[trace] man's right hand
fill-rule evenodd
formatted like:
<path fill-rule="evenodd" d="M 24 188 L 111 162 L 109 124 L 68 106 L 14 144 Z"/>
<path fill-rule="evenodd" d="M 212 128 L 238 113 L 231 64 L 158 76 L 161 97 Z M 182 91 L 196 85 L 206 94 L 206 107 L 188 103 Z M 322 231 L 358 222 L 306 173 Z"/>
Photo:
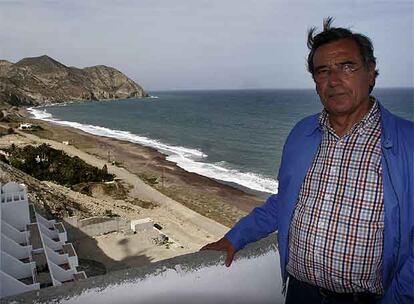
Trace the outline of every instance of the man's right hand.
<path fill-rule="evenodd" d="M 225 264 L 228 268 L 230 266 L 234 258 L 234 256 L 236 252 L 236 250 L 229 240 L 223 237 L 223 238 L 215 242 L 207 244 L 208 245 L 203 246 L 200 250 L 207 250 L 226 251 L 227 255 L 225 260 Z"/>

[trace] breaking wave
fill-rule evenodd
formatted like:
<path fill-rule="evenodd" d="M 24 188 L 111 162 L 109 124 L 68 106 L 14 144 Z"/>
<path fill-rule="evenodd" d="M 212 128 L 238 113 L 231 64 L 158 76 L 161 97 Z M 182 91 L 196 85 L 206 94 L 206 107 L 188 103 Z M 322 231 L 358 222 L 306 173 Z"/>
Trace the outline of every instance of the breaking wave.
<path fill-rule="evenodd" d="M 29 112 L 34 116 L 34 118 L 54 123 L 60 125 L 72 127 L 94 135 L 108 137 L 131 142 L 154 148 L 167 156 L 167 160 L 174 162 L 180 167 L 187 171 L 199 174 L 214 179 L 237 184 L 250 189 L 257 191 L 269 193 L 277 193 L 278 182 L 274 179 L 269 178 L 252 172 L 244 172 L 231 168 L 231 165 L 224 161 L 216 163 L 203 162 L 202 160 L 207 158 L 206 154 L 199 150 L 195 149 L 172 145 L 165 144 L 157 140 L 134 134 L 128 131 L 110 129 L 105 127 L 60 120 L 54 117 L 44 109 L 34 108 L 28 108 Z"/>

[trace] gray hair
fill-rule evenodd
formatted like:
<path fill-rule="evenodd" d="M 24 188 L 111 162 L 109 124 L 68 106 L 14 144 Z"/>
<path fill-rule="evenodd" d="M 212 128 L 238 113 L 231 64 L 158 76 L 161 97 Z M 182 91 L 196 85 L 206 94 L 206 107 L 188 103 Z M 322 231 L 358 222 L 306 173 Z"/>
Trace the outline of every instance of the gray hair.
<path fill-rule="evenodd" d="M 331 26 L 334 19 L 332 17 L 324 18 L 323 25 L 323 31 L 315 35 L 316 27 L 311 27 L 308 31 L 307 45 L 310 51 L 307 60 L 307 69 L 314 77 L 314 69 L 313 60 L 316 50 L 322 45 L 343 39 L 352 39 L 358 46 L 365 68 L 368 69 L 371 64 L 376 64 L 376 58 L 374 55 L 374 50 L 372 42 L 367 36 L 357 33 L 352 33 L 349 29 L 340 27 L 336 28 Z M 369 92 L 371 93 L 375 85 L 375 79 L 373 84 L 370 88 Z M 375 78 L 379 75 L 378 68 L 375 71 Z"/>

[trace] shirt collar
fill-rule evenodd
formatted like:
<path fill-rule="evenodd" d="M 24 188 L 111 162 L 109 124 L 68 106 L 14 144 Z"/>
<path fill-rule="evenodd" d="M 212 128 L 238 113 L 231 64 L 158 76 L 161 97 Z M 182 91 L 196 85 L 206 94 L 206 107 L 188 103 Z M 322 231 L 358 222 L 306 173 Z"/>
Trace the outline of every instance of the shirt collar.
<path fill-rule="evenodd" d="M 361 134 L 365 132 L 369 126 L 376 122 L 380 115 L 380 111 L 378 102 L 375 97 L 371 96 L 370 95 L 370 99 L 373 104 L 370 109 L 365 115 L 362 120 L 354 124 L 351 128 L 344 136 L 357 132 Z M 322 130 L 326 130 L 336 135 L 336 134 L 329 122 L 329 114 L 324 107 L 319 117 L 319 126 Z"/>

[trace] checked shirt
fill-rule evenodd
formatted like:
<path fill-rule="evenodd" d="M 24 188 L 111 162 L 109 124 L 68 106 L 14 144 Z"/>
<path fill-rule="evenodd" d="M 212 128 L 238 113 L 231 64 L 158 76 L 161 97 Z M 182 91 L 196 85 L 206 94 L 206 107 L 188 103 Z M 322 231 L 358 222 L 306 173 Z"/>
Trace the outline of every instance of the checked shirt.
<path fill-rule="evenodd" d="M 381 130 L 379 105 L 375 100 L 371 109 L 360 122 L 353 126 L 351 130 L 342 137 L 338 137 L 330 125 L 326 110 L 321 113 L 320 122 L 323 132 L 322 140 L 317 153 L 302 185 L 290 227 L 289 234 L 289 257 L 287 271 L 297 279 L 338 293 L 360 292 L 383 293 L 381 278 L 381 267 L 383 243 L 384 213 L 380 136 Z"/>

